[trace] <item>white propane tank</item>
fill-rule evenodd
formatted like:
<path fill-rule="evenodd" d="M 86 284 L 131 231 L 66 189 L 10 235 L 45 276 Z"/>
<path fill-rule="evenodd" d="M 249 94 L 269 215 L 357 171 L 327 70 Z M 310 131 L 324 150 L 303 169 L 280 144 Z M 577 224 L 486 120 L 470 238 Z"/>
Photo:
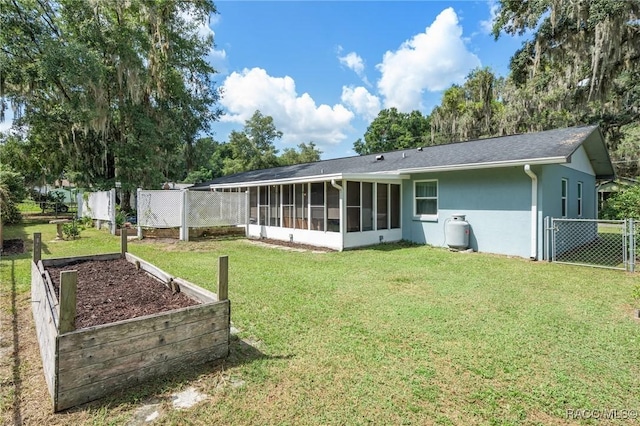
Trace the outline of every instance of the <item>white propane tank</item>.
<path fill-rule="evenodd" d="M 469 223 L 465 221 L 465 215 L 461 214 L 453 214 L 445 224 L 445 233 L 447 244 L 450 248 L 458 250 L 464 250 L 468 248 L 469 244 L 469 240 L 470 228 Z"/>

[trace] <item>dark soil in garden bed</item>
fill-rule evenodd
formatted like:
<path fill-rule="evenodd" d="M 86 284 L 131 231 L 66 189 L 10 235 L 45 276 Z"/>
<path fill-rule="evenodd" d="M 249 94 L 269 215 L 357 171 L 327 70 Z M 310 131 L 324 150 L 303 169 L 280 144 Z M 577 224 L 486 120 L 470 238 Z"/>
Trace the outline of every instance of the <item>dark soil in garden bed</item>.
<path fill-rule="evenodd" d="M 60 271 L 78 270 L 78 279 L 75 328 L 79 329 L 162 312 L 199 304 L 181 293 L 175 293 L 161 282 L 135 266 L 124 259 L 103 261 L 85 261 L 58 267 L 46 267 L 50 275 L 56 292 L 59 296 Z"/>
<path fill-rule="evenodd" d="M 24 241 L 21 239 L 10 239 L 2 241 L 2 255 L 6 255 L 6 256 L 24 253 Z"/>

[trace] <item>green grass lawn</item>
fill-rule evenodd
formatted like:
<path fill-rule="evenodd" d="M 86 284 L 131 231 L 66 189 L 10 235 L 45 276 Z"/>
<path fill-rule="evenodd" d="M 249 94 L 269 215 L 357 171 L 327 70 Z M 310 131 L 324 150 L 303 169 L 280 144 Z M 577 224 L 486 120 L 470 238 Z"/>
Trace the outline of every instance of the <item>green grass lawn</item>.
<path fill-rule="evenodd" d="M 482 254 L 451 253 L 443 249 L 395 244 L 339 253 L 292 252 L 252 245 L 245 240 L 209 241 L 167 244 L 131 241 L 128 250 L 171 273 L 215 291 L 217 255 L 229 255 L 229 291 L 234 326 L 240 330 L 227 363 L 213 371 L 204 367 L 188 378 L 170 381 L 155 392 L 160 393 L 192 384 L 210 396 L 208 402 L 183 411 L 167 411 L 155 422 L 166 424 L 567 424 L 566 410 L 640 410 L 640 324 L 633 314 L 633 291 L 639 276 L 623 272 L 555 264 Z M 119 238 L 98 230 L 85 230 L 76 241 L 52 242 L 56 228 L 49 224 L 6 228 L 5 238 L 29 238 L 35 232 L 43 232 L 44 258 L 119 251 Z M 82 423 L 99 424 L 126 422 L 133 414 L 139 395 L 153 396 L 155 390 L 135 390 L 105 407 L 83 409 Z M 30 285 L 28 254 L 3 259 L 0 268 L 3 292 L 27 293 Z"/>

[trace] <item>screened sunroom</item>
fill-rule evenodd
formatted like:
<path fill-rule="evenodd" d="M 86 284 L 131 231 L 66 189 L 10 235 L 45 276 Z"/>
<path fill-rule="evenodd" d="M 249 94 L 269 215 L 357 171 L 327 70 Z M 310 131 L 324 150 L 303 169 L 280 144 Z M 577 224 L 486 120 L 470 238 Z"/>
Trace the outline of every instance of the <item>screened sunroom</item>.
<path fill-rule="evenodd" d="M 245 187 L 248 192 L 249 210 L 248 236 L 275 239 L 332 248 L 337 250 L 401 240 L 401 179 L 371 180 L 332 179 L 328 180 L 295 183 L 260 185 Z M 228 187 L 223 190 L 234 190 Z"/>

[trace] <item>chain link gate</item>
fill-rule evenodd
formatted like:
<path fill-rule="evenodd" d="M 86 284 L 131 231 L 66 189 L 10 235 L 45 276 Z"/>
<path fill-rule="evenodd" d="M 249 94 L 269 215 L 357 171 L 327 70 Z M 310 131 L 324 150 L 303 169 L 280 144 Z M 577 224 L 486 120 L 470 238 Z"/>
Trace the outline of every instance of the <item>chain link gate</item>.
<path fill-rule="evenodd" d="M 636 239 L 639 233 L 633 219 L 619 220 L 572 219 L 546 218 L 547 240 L 547 259 L 554 262 L 624 270 L 633 272 L 638 254 L 636 246 Z"/>

